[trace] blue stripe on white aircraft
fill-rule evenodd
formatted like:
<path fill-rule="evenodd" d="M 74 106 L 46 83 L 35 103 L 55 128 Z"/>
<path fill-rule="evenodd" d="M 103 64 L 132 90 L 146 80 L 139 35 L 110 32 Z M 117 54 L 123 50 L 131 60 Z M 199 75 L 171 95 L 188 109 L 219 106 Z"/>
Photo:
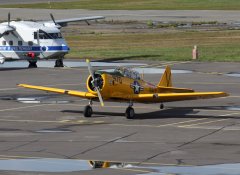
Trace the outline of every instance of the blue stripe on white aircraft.
<path fill-rule="evenodd" d="M 105 18 L 102 16 L 97 16 L 77 18 L 65 19 L 59 20 L 55 20 L 52 14 L 50 14 L 52 21 L 41 22 L 25 21 L 10 21 L 10 12 L 8 15 L 8 22 L 0 23 L 0 62 L 2 65 L 5 61 L 12 60 L 10 61 L 19 60 L 25 60 L 29 61 L 29 67 L 37 67 L 37 61 L 41 59 L 56 59 L 55 67 L 63 67 L 63 61 L 64 55 L 68 53 L 70 49 L 67 44 L 60 31 L 61 27 L 65 27 L 69 22 L 84 21 L 95 20 Z"/>

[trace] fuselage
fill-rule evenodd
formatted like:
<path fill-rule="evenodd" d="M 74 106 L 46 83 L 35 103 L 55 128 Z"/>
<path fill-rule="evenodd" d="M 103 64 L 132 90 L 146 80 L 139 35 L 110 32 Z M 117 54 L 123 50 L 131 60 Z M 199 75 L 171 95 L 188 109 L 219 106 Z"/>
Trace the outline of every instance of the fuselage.
<path fill-rule="evenodd" d="M 69 52 L 69 48 L 66 43 L 66 42 L 62 36 L 60 30 L 52 23 L 43 23 L 28 21 L 13 21 L 9 23 L 15 30 L 4 35 L 0 39 L 0 58 L 6 60 L 19 60 L 17 59 L 32 60 L 58 58 L 63 58 L 63 56 Z M 7 23 L 3 23 L 0 25 L 7 25 Z"/>
<path fill-rule="evenodd" d="M 101 88 L 100 86 L 101 93 L 104 97 L 105 98 L 120 98 L 131 99 L 131 96 L 135 94 L 153 93 L 157 93 L 157 91 L 158 91 L 156 86 L 144 81 L 145 80 L 137 79 L 132 79 L 130 78 L 117 75 L 113 75 L 105 73 L 104 73 L 100 75 L 103 81 Z M 97 92 L 91 87 L 91 83 L 92 79 L 89 75 L 87 82 L 87 87 L 89 92 L 93 94 L 97 95 Z"/>
<path fill-rule="evenodd" d="M 97 95 L 97 93 L 95 88 L 97 85 L 104 99 L 113 100 L 124 100 L 122 99 L 128 100 L 126 101 L 136 99 L 136 95 L 141 94 L 147 94 L 170 93 L 181 93 L 194 92 L 192 89 L 180 88 L 154 85 L 148 82 L 143 80 L 140 76 L 138 72 L 132 70 L 127 68 L 122 68 L 118 69 L 113 72 L 105 72 L 99 71 L 94 73 L 95 82 L 94 80 L 93 82 L 91 75 L 88 78 L 86 83 L 88 91 L 92 94 Z M 138 101 L 140 100 L 136 100 L 134 101 Z"/>

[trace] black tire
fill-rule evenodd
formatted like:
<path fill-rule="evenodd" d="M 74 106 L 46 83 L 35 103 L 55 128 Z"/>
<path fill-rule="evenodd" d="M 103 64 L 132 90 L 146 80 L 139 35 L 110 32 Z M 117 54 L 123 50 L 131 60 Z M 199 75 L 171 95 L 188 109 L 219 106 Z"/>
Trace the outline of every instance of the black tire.
<path fill-rule="evenodd" d="M 37 68 L 37 61 L 29 61 L 29 65 L 28 68 Z"/>
<path fill-rule="evenodd" d="M 84 114 L 84 117 L 91 117 L 92 115 L 92 111 L 93 113 L 92 107 L 90 105 L 86 105 L 88 106 L 85 106 L 83 114 Z"/>
<path fill-rule="evenodd" d="M 61 59 L 57 59 L 55 62 L 55 67 L 64 67 L 63 62 L 63 60 Z"/>
<path fill-rule="evenodd" d="M 135 117 L 135 113 L 133 108 L 132 107 L 128 107 L 126 110 L 125 115 L 127 119 L 133 119 Z"/>

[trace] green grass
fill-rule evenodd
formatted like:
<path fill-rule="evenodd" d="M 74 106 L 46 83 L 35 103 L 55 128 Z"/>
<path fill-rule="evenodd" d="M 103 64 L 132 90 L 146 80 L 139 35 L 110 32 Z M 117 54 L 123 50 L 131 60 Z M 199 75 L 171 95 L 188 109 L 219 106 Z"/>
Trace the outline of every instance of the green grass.
<path fill-rule="evenodd" d="M 66 39 L 71 49 L 70 54 L 67 55 L 68 58 L 78 58 L 85 59 L 83 58 L 100 59 L 129 59 L 162 60 L 191 60 L 192 55 L 191 54 L 193 46 L 197 44 L 199 48 L 200 60 L 203 61 L 240 61 L 240 31 L 227 31 L 211 32 L 207 32 L 190 32 L 168 33 L 132 34 L 125 33 L 111 34 L 90 34 L 74 36 L 67 36 Z"/>
<path fill-rule="evenodd" d="M 73 2 L 55 2 L 47 3 L 27 4 L 1 5 L 0 7 L 9 8 L 42 8 L 47 9 L 51 8 L 56 9 L 81 9 L 104 10 L 240 10 L 240 0 L 80 0 Z"/>

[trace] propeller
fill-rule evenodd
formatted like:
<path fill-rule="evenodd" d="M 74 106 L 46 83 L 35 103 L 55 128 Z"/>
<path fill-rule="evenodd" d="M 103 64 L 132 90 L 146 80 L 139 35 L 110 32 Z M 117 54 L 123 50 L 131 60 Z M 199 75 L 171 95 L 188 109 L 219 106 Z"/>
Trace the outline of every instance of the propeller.
<path fill-rule="evenodd" d="M 97 92 L 99 100 L 101 104 L 101 106 L 104 106 L 104 103 L 100 92 L 99 87 L 97 84 L 97 82 L 95 78 L 93 73 L 91 63 L 90 65 L 90 60 L 86 59 L 87 67 L 88 65 L 88 70 L 90 74 L 91 78 L 92 76 L 93 85 L 94 87 Z"/>
<path fill-rule="evenodd" d="M 52 13 L 50 13 L 51 18 L 55 25 L 57 25 L 57 24 L 54 17 Z"/>
<path fill-rule="evenodd" d="M 10 23 L 11 15 L 9 11 L 8 16 L 8 26 L 10 26 Z"/>

